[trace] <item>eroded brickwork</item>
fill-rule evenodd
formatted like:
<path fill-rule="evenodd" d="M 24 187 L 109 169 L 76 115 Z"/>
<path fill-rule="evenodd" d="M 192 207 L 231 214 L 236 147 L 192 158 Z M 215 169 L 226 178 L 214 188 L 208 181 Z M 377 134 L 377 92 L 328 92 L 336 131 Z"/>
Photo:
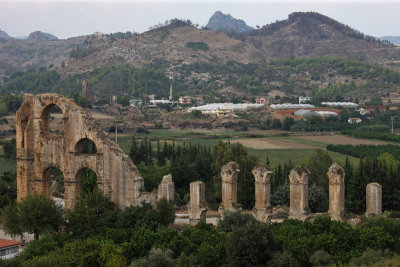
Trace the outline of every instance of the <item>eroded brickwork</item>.
<path fill-rule="evenodd" d="M 329 208 L 328 212 L 333 220 L 343 220 L 345 213 L 345 185 L 344 181 L 345 177 L 345 173 L 343 168 L 336 164 L 332 164 L 329 169 L 327 173 L 329 180 Z"/>
<path fill-rule="evenodd" d="M 204 182 L 199 181 L 195 181 L 195 182 L 190 183 L 190 201 L 188 209 L 189 213 L 189 222 L 194 225 L 198 223 L 199 221 L 203 221 L 206 222 L 206 217 L 207 207 L 205 195 L 205 186 Z"/>
<path fill-rule="evenodd" d="M 300 219 L 304 220 L 309 215 L 308 196 L 308 177 L 309 173 L 307 169 L 301 167 L 292 169 L 289 175 L 290 185 L 290 199 L 289 218 L 293 218 Z"/>
<path fill-rule="evenodd" d="M 237 180 L 239 171 L 239 165 L 235 162 L 230 162 L 221 167 L 222 189 L 222 201 L 219 207 L 220 214 L 222 214 L 224 210 L 236 210 L 241 206 L 237 202 Z"/>
<path fill-rule="evenodd" d="M 255 205 L 253 211 L 255 218 L 259 221 L 264 222 L 268 220 L 269 215 L 271 215 L 271 177 L 273 173 L 267 165 L 258 165 L 251 171 L 255 179 Z"/>
<path fill-rule="evenodd" d="M 367 216 L 374 215 L 372 214 L 378 215 L 382 214 L 382 186 L 378 183 L 369 183 L 366 187 L 366 216 Z"/>
<path fill-rule="evenodd" d="M 81 182 L 79 173 L 86 168 L 90 168 L 96 173 L 98 188 L 106 195 L 110 196 L 112 200 L 120 208 L 132 205 L 140 205 L 139 198 L 144 184 L 143 179 L 139 174 L 137 168 L 129 158 L 94 122 L 89 113 L 69 99 L 55 94 L 46 94 L 36 95 L 24 94 L 23 102 L 16 115 L 17 123 L 16 130 L 17 152 L 17 178 L 18 200 L 35 191 L 50 195 L 50 178 L 47 171 L 50 167 L 57 167 L 63 173 L 65 190 L 64 195 L 66 209 L 73 207 L 81 191 Z M 58 106 L 63 113 L 64 127 L 63 135 L 54 135 L 49 132 L 49 119 L 50 110 L 54 105 Z M 96 146 L 97 152 L 93 154 L 82 154 L 78 152 L 76 146 L 79 141 L 86 138 L 92 140 Z"/>

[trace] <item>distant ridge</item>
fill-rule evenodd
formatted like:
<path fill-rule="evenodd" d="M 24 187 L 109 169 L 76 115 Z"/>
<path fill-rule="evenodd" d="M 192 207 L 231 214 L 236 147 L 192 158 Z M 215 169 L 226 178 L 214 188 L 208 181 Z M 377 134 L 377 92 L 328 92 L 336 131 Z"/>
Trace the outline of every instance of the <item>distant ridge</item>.
<path fill-rule="evenodd" d="M 208 23 L 206 27 L 213 30 L 228 33 L 246 33 L 250 31 L 255 30 L 254 29 L 246 24 L 245 21 L 238 19 L 233 18 L 230 14 L 224 14 L 220 11 L 216 11 L 210 18 Z"/>
<path fill-rule="evenodd" d="M 395 45 L 400 46 L 400 36 L 382 36 L 384 37 L 379 37 L 380 40 L 386 40 L 390 42 Z"/>
<path fill-rule="evenodd" d="M 52 41 L 57 40 L 59 39 L 55 36 L 51 34 L 42 32 L 40 31 L 36 31 L 31 33 L 30 34 L 25 40 L 25 41 L 30 42 L 37 42 Z"/>
<path fill-rule="evenodd" d="M 10 40 L 14 39 L 5 32 L 0 29 L 0 40 Z"/>

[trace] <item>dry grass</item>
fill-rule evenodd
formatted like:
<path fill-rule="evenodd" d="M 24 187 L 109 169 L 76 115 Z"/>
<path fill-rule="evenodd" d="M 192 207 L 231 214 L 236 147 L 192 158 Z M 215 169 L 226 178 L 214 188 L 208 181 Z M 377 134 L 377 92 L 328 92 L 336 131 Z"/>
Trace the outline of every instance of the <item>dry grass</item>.
<path fill-rule="evenodd" d="M 282 140 L 275 139 L 269 138 L 250 138 L 246 139 L 228 140 L 232 143 L 241 143 L 243 146 L 255 149 L 314 149 L 315 147 L 310 146 L 302 144 L 290 142 Z"/>
<path fill-rule="evenodd" d="M 359 139 L 340 135 L 334 135 L 332 136 L 307 136 L 297 137 L 299 138 L 307 140 L 315 141 L 330 144 L 347 145 L 345 144 L 356 145 L 363 145 L 361 144 L 368 145 L 382 145 L 387 144 L 386 142 L 363 139 Z"/>

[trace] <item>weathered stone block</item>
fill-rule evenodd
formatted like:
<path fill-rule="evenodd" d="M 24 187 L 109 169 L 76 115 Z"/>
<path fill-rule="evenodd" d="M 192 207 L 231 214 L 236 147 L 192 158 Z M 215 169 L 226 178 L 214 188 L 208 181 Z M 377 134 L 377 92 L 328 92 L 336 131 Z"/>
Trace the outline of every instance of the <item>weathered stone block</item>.
<path fill-rule="evenodd" d="M 345 177 L 345 173 L 343 168 L 336 164 L 332 164 L 329 169 L 327 173 L 329 180 L 329 208 L 328 212 L 333 220 L 343 220 L 345 215 L 345 185 L 344 181 Z"/>
<path fill-rule="evenodd" d="M 380 184 L 376 183 L 369 183 L 366 187 L 366 216 L 372 215 L 374 214 L 378 215 L 382 214 L 382 187 Z"/>
<path fill-rule="evenodd" d="M 205 185 L 203 182 L 199 181 L 195 181 L 195 182 L 190 183 L 190 193 L 189 214 L 189 220 L 190 224 L 196 224 L 200 221 L 206 221 L 206 217 L 207 207 L 205 196 Z"/>
<path fill-rule="evenodd" d="M 235 210 L 241 207 L 237 202 L 237 179 L 239 171 L 239 165 L 235 162 L 230 162 L 221 167 L 222 189 L 222 202 L 219 207 L 219 212 L 222 216 L 224 210 Z"/>
<path fill-rule="evenodd" d="M 253 214 L 255 218 L 259 221 L 264 222 L 268 221 L 268 218 L 271 214 L 271 186 L 270 182 L 271 180 L 272 172 L 267 165 L 258 165 L 251 171 L 255 179 L 255 205 L 253 210 Z"/>
<path fill-rule="evenodd" d="M 299 167 L 291 170 L 289 175 L 290 185 L 290 199 L 289 218 L 294 218 L 303 220 L 307 218 L 309 214 L 308 197 L 308 179 L 309 171 L 304 168 Z"/>
<path fill-rule="evenodd" d="M 175 193 L 174 188 L 174 184 L 172 180 L 172 175 L 170 174 L 164 176 L 158 188 L 158 199 L 166 198 L 166 199 L 170 201 L 174 201 L 174 195 Z"/>

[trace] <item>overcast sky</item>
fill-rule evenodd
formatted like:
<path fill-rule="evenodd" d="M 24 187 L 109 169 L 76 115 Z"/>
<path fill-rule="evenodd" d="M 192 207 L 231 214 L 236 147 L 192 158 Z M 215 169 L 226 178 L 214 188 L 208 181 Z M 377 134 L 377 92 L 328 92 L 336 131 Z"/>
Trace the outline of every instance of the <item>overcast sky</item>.
<path fill-rule="evenodd" d="M 177 0 L 151 1 L 126 0 L 116 1 L 106 0 L 98 1 L 88 0 L 84 1 L 46 0 L 16 0 L 10 1 L 0 0 L 0 29 L 15 37 L 26 36 L 33 31 L 39 30 L 53 34 L 61 38 L 65 38 L 97 32 L 108 33 L 120 31 L 131 31 L 142 32 L 147 30 L 151 26 L 169 19 L 177 17 L 190 20 L 201 25 L 206 25 L 210 16 L 218 10 L 244 20 L 252 27 L 265 25 L 278 20 L 286 19 L 289 14 L 296 11 L 313 11 L 321 13 L 350 26 L 366 34 L 374 36 L 400 36 L 400 0 L 384 1 L 373 0 L 363 1 L 350 1 L 340 0 L 327 2 L 322 0 L 309 1 L 285 0 L 262 0 L 256 1 L 230 0 L 222 1 L 200 0 L 195 1 L 189 0 L 181 1 Z"/>

